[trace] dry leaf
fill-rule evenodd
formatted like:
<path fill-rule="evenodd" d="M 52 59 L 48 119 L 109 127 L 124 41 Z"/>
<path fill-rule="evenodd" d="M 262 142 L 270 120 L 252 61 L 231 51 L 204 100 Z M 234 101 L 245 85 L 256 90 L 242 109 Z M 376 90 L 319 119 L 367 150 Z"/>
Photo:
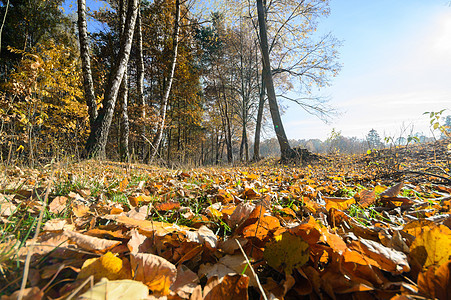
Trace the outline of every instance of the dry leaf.
<path fill-rule="evenodd" d="M 192 272 L 189 268 L 182 264 L 177 267 L 177 276 L 175 281 L 171 287 L 171 291 L 178 295 L 180 297 L 184 299 L 189 299 L 191 294 L 192 294 L 199 283 L 199 279 L 196 273 Z"/>
<path fill-rule="evenodd" d="M 433 299 L 447 300 L 451 300 L 451 259 L 437 268 L 432 266 L 426 271 L 419 274 L 418 280 L 418 284 L 419 292 L 424 295 Z"/>
<path fill-rule="evenodd" d="M 98 258 L 94 258 L 86 260 L 83 265 L 78 275 L 77 279 L 82 280 L 86 279 L 92 275 L 95 281 L 97 281 L 104 277 L 110 280 L 127 279 L 132 279 L 131 273 L 130 264 L 127 260 L 123 260 L 117 257 L 110 252 L 108 252 L 102 256 Z"/>
<path fill-rule="evenodd" d="M 248 291 L 249 277 L 245 275 L 235 275 L 231 276 L 227 274 L 220 283 L 212 288 L 205 296 L 204 294 L 204 300 L 248 300 Z"/>
<path fill-rule="evenodd" d="M 380 194 L 381 197 L 387 197 L 391 198 L 393 197 L 397 197 L 401 190 L 404 185 L 404 183 L 402 182 L 399 183 L 389 188 Z"/>
<path fill-rule="evenodd" d="M 60 214 L 66 210 L 68 203 L 69 199 L 67 197 L 63 196 L 59 196 L 52 200 L 52 201 L 49 205 L 49 211 L 56 214 Z"/>
<path fill-rule="evenodd" d="M 17 207 L 11 202 L 14 197 L 13 195 L 6 195 L 0 194 L 0 216 L 2 216 L 6 217 L 10 216 L 16 211 Z"/>
<path fill-rule="evenodd" d="M 300 237 L 287 232 L 286 232 L 281 235 L 274 237 L 274 240 L 266 244 L 264 252 L 264 257 L 269 266 L 279 271 L 283 271 L 289 276 L 292 272 L 293 268 L 304 265 L 309 259 L 309 244 Z"/>
<path fill-rule="evenodd" d="M 22 300 L 40 300 L 44 297 L 44 292 L 42 291 L 37 287 L 32 287 L 24 289 L 22 296 L 23 296 Z M 1 300 L 15 300 L 19 299 L 20 291 L 19 289 L 9 296 L 3 296 L 2 295 Z"/>
<path fill-rule="evenodd" d="M 367 264 L 375 266 L 383 270 L 396 274 L 400 274 L 404 272 L 407 272 L 411 269 L 407 260 L 407 256 L 403 253 L 390 248 L 386 247 L 381 244 L 374 241 L 364 239 L 360 238 L 358 242 L 354 240 L 349 247 L 351 249 L 364 256 L 360 258 L 357 258 L 357 260 L 351 259 L 350 252 L 345 252 L 345 261 L 352 261 L 361 264 Z"/>
<path fill-rule="evenodd" d="M 365 208 L 375 203 L 376 200 L 375 195 L 375 191 L 373 190 L 363 190 L 358 194 L 360 195 L 360 199 L 359 203 L 361 207 Z"/>
<path fill-rule="evenodd" d="M 122 242 L 117 241 L 102 239 L 85 235 L 75 232 L 67 230 L 63 233 L 68 237 L 79 246 L 79 247 L 89 251 L 95 251 L 104 252 L 120 244 Z"/>
<path fill-rule="evenodd" d="M 420 233 L 410 247 L 410 256 L 413 257 L 426 269 L 431 266 L 439 266 L 445 263 L 450 259 L 451 253 L 450 251 L 451 247 L 451 229 L 443 225 L 441 225 Z"/>
<path fill-rule="evenodd" d="M 131 254 L 131 265 L 132 269 L 135 273 L 135 279 L 142 282 L 149 287 L 152 292 L 163 295 L 169 295 L 169 291 L 170 287 L 176 280 L 177 271 L 175 266 L 163 258 L 152 254 L 143 253 Z"/>
<path fill-rule="evenodd" d="M 110 281 L 104 277 L 100 282 L 83 294 L 76 299 L 83 300 L 103 300 L 108 299 L 108 300 L 145 299 L 147 298 L 149 294 L 147 286 L 139 282 L 132 280 L 118 280 Z"/>

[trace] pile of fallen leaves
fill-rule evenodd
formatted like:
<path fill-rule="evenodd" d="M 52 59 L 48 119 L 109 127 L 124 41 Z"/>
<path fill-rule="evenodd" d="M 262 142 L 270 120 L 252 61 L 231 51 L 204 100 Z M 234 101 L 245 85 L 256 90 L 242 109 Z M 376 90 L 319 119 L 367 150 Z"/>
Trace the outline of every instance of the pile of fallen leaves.
<path fill-rule="evenodd" d="M 378 177 L 375 171 L 376 158 L 367 156 L 324 158 L 317 163 L 300 168 L 278 166 L 196 169 L 180 171 L 157 169 L 146 166 L 91 161 L 38 171 L 18 168 L 5 168 L 1 179 L 0 194 L 0 294 L 7 294 L 1 299 L 16 299 L 25 273 L 27 280 L 23 299 L 67 299 L 200 299 L 422 299 L 426 298 L 451 299 L 451 188 L 448 184 L 447 160 L 423 159 L 424 170 L 417 159 L 405 160 L 396 177 Z M 445 173 L 431 172 L 432 167 Z"/>

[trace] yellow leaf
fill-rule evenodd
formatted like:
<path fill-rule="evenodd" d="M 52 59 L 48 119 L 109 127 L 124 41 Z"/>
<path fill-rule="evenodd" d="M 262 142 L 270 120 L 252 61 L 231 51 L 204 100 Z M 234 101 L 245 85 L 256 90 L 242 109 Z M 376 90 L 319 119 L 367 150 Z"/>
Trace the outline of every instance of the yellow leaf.
<path fill-rule="evenodd" d="M 324 200 L 326 201 L 326 208 L 328 211 L 332 208 L 334 208 L 340 210 L 344 210 L 348 208 L 348 207 L 356 202 L 354 198 L 347 199 L 345 198 L 325 197 L 324 196 Z"/>
<path fill-rule="evenodd" d="M 143 299 L 147 298 L 149 294 L 147 286 L 137 281 L 131 280 L 122 280 L 110 281 L 104 278 L 99 282 L 92 288 L 80 296 L 78 299 L 85 300 L 102 300 L 106 299 L 110 300 L 123 299 Z"/>
<path fill-rule="evenodd" d="M 277 270 L 283 269 L 286 274 L 291 274 L 294 267 L 303 265 L 309 260 L 309 244 L 300 237 L 292 234 L 288 232 L 284 232 L 283 234 L 275 237 L 273 241 L 269 242 L 266 247 L 264 253 L 264 257 L 268 264 L 270 266 Z"/>
<path fill-rule="evenodd" d="M 430 230 L 424 231 L 419 234 L 411 245 L 411 251 L 410 255 L 413 257 L 426 269 L 431 266 L 439 266 L 445 263 L 450 259 L 451 255 L 450 248 L 451 250 L 451 229 L 443 225 L 440 225 Z"/>
<path fill-rule="evenodd" d="M 122 192 L 125 190 L 129 183 L 127 178 L 124 178 L 119 184 L 119 191 Z"/>
<path fill-rule="evenodd" d="M 131 278 L 131 274 L 129 262 L 127 260 L 123 261 L 123 260 L 115 256 L 111 252 L 107 252 L 106 254 L 98 258 L 89 259 L 85 261 L 77 278 L 81 280 L 85 279 L 92 275 L 94 276 L 94 280 L 97 281 L 104 277 L 111 280 L 124 279 Z"/>

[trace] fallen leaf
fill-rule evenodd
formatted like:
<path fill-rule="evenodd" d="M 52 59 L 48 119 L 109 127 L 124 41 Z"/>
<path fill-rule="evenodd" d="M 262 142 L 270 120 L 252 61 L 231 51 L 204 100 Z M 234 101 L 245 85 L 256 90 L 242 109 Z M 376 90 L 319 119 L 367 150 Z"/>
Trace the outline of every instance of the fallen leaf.
<path fill-rule="evenodd" d="M 129 183 L 128 179 L 126 178 L 124 178 L 119 184 L 118 190 L 119 192 L 123 192 L 127 187 Z"/>
<path fill-rule="evenodd" d="M 350 244 L 349 248 L 359 253 L 364 256 L 360 261 L 354 261 L 355 262 L 361 264 L 370 264 L 379 268 L 382 270 L 390 272 L 394 274 L 400 274 L 404 272 L 407 272 L 411 269 L 407 260 L 407 256 L 403 253 L 390 248 L 386 247 L 381 244 L 374 241 L 364 239 L 360 237 L 359 241 L 354 241 Z M 346 253 L 350 252 L 345 252 L 345 261 L 353 261 Z"/>
<path fill-rule="evenodd" d="M 132 269 L 135 273 L 135 279 L 144 283 L 154 293 L 165 295 L 169 295 L 170 291 L 170 286 L 175 282 L 177 273 L 176 267 L 164 258 L 152 254 L 144 253 L 131 254 L 131 265 Z"/>
<path fill-rule="evenodd" d="M 401 190 L 404 185 L 404 183 L 402 182 L 399 183 L 389 188 L 380 194 L 381 197 L 391 197 L 389 198 L 395 197 L 399 194 Z"/>
<path fill-rule="evenodd" d="M 293 268 L 304 265 L 309 259 L 309 244 L 300 237 L 287 232 L 286 232 L 281 235 L 275 236 L 273 241 L 267 243 L 264 252 L 264 257 L 269 266 L 279 271 L 283 270 L 288 276 L 292 273 Z"/>
<path fill-rule="evenodd" d="M 109 279 L 109 280 L 128 279 L 132 278 L 131 273 L 130 265 L 128 261 L 120 259 L 110 252 L 108 252 L 102 256 L 98 258 L 94 258 L 86 260 L 83 265 L 76 279 L 84 280 L 92 275 L 95 281 L 97 281 L 104 277 Z"/>
<path fill-rule="evenodd" d="M 375 195 L 375 191 L 373 190 L 363 190 L 359 192 L 360 199 L 359 203 L 361 207 L 365 208 L 375 203 L 376 200 Z"/>
<path fill-rule="evenodd" d="M 6 195 L 0 194 L 0 216 L 4 216 L 6 217 L 10 216 L 16 211 L 17 207 L 11 202 L 14 196 L 10 195 Z"/>
<path fill-rule="evenodd" d="M 32 287 L 24 289 L 22 296 L 23 296 L 22 300 L 39 300 L 43 298 L 44 294 L 43 290 L 42 292 L 38 287 Z M 21 291 L 19 290 L 8 296 L 3 296 L 2 295 L 1 300 L 15 300 L 19 299 L 19 296 Z"/>
<path fill-rule="evenodd" d="M 169 201 L 167 202 L 155 204 L 154 208 L 158 211 L 165 211 L 176 210 L 180 208 L 180 203 L 175 201 Z"/>
<path fill-rule="evenodd" d="M 68 203 L 69 199 L 67 197 L 63 196 L 59 196 L 52 200 L 52 201 L 49 205 L 49 211 L 56 214 L 60 214 L 66 210 Z"/>
<path fill-rule="evenodd" d="M 326 203 L 326 210 L 328 210 L 328 211 L 332 208 L 334 208 L 340 210 L 345 210 L 351 205 L 357 202 L 356 201 L 354 198 L 345 198 L 327 197 L 323 197 L 323 201 L 324 199 Z"/>
<path fill-rule="evenodd" d="M 52 219 L 50 220 L 49 220 L 44 224 L 43 229 L 45 231 L 63 231 L 61 230 L 68 228 L 66 219 Z"/>
<path fill-rule="evenodd" d="M 415 239 L 410 248 L 410 256 L 415 258 L 423 267 L 424 270 L 431 266 L 439 266 L 445 263 L 449 260 L 451 255 L 450 251 L 451 247 L 451 229 L 443 225 L 440 225 L 429 230 L 421 232 Z"/>
<path fill-rule="evenodd" d="M 226 275 L 220 283 L 212 288 L 204 297 L 204 300 L 248 300 L 248 291 L 249 277 L 245 275 Z"/>
<path fill-rule="evenodd" d="M 191 294 L 192 294 L 199 283 L 199 279 L 196 273 L 192 272 L 189 268 L 182 264 L 177 267 L 177 276 L 175 281 L 170 288 L 172 292 L 176 294 L 180 297 L 184 299 L 189 299 Z"/>
<path fill-rule="evenodd" d="M 146 206 L 137 207 L 133 208 L 128 212 L 125 214 L 127 217 L 139 220 L 145 220 L 149 214 L 150 208 L 149 210 L 149 206 L 145 205 Z"/>
<path fill-rule="evenodd" d="M 134 299 L 145 299 L 149 296 L 148 287 L 140 282 L 132 280 L 118 280 L 110 281 L 104 277 L 103 279 L 86 292 L 81 295 L 76 299 L 83 300 L 102 300 L 109 299 L 107 300 Z"/>
<path fill-rule="evenodd" d="M 440 267 L 436 268 L 433 266 L 427 269 L 427 271 L 420 273 L 418 279 L 418 284 L 419 292 L 427 297 L 434 299 L 447 300 L 451 300 L 451 259 L 445 263 L 443 263 Z"/>
<path fill-rule="evenodd" d="M 118 241 L 102 239 L 81 234 L 70 230 L 67 230 L 63 233 L 80 247 L 86 250 L 91 251 L 95 251 L 104 252 L 120 244 L 122 242 Z"/>
<path fill-rule="evenodd" d="M 249 267 L 245 258 L 241 253 L 233 255 L 226 255 L 220 258 L 218 262 L 214 264 L 207 263 L 200 266 L 198 272 L 199 277 L 205 276 L 209 279 L 215 277 L 221 280 L 228 274 L 245 274 L 251 278 L 250 283 L 251 286 L 257 287 L 257 283 L 254 277 L 252 272 Z"/>

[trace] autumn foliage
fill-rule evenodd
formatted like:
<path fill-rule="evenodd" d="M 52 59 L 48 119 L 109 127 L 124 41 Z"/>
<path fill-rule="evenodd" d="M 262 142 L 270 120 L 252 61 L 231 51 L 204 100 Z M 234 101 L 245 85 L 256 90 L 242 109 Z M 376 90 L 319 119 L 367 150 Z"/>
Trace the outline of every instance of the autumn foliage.
<path fill-rule="evenodd" d="M 144 165 L 90 162 L 68 165 L 42 171 L 14 169 L 4 170 L 1 191 L 1 227 L 10 235 L 3 235 L 1 244 L 2 292 L 18 290 L 18 274 L 11 273 L 17 260 L 22 271 L 26 254 L 32 254 L 26 294 L 34 299 L 66 297 L 73 293 L 82 299 L 97 299 L 115 291 L 136 299 L 233 299 L 301 299 L 305 298 L 322 299 L 412 299 L 427 298 L 450 299 L 451 233 L 450 190 L 445 179 L 429 176 L 403 176 L 394 180 L 371 174 L 373 168 L 360 156 L 338 162 L 324 157 L 317 163 L 300 168 L 261 167 L 200 169 L 178 171 L 150 168 Z M 24 212 L 36 216 L 45 208 L 45 212 L 40 235 L 21 244 L 20 239 L 26 228 L 10 229 L 8 224 L 21 217 Z M 442 163 L 433 159 L 414 162 L 444 167 Z M 50 192 L 46 197 L 47 186 Z"/>

